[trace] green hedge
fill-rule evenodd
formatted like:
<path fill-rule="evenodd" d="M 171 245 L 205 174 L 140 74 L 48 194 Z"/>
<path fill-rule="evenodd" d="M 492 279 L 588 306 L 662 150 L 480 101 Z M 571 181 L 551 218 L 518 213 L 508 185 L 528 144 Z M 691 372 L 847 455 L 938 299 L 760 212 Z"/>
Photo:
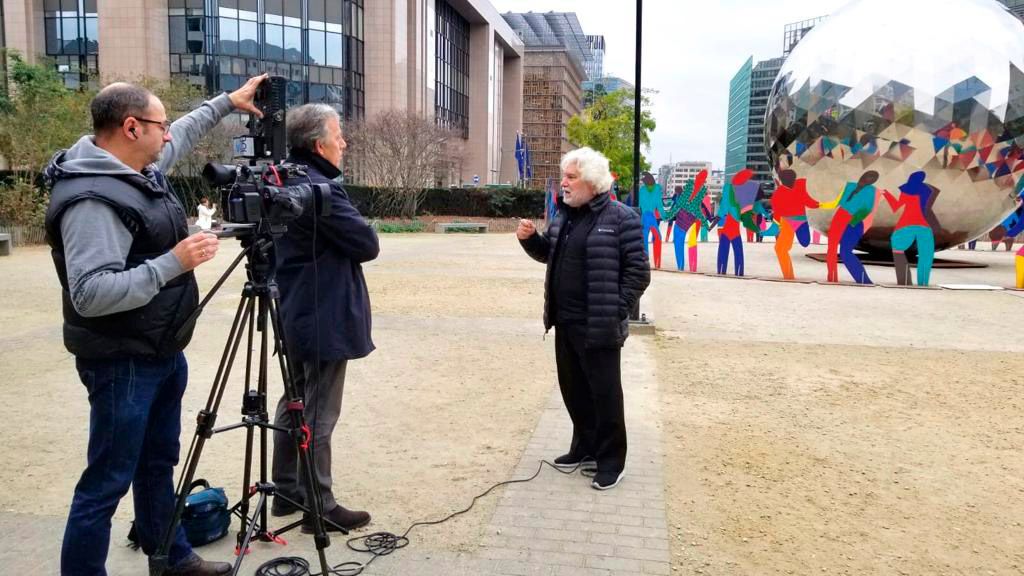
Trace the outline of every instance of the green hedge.
<path fill-rule="evenodd" d="M 510 188 L 452 188 L 450 189 L 429 189 L 417 211 L 417 215 L 429 214 L 474 217 L 543 217 L 545 193 L 541 191 Z M 354 206 L 367 218 L 378 218 L 383 216 L 374 212 L 372 199 L 373 188 L 355 185 L 346 185 L 345 188 Z M 213 194 L 194 178 L 171 177 L 176 190 L 192 211 L 199 198 L 187 198 L 186 190 L 206 190 L 205 194 L 213 198 Z"/>
<path fill-rule="evenodd" d="M 429 214 L 474 217 L 509 217 L 513 216 L 532 217 L 543 217 L 545 195 L 543 191 L 508 188 L 450 188 L 448 189 L 429 189 L 417 211 L 417 215 Z M 346 189 L 353 203 L 365 216 L 372 217 L 381 216 L 373 213 L 372 202 L 373 188 L 353 185 L 347 185 Z"/>
<path fill-rule="evenodd" d="M 501 187 L 497 188 L 445 188 L 428 190 L 417 211 L 417 215 L 427 214 L 472 217 L 543 217 L 545 195 L 543 191 Z M 217 193 L 209 187 L 201 177 L 170 176 L 169 180 L 189 213 L 194 215 L 195 207 L 202 196 L 209 196 L 214 203 L 220 203 Z M 372 202 L 373 188 L 355 185 L 346 185 L 346 189 L 353 203 L 362 214 L 369 218 L 378 218 L 382 216 L 374 213 Z M 0 188 L 11 179 L 10 172 L 0 172 Z"/>

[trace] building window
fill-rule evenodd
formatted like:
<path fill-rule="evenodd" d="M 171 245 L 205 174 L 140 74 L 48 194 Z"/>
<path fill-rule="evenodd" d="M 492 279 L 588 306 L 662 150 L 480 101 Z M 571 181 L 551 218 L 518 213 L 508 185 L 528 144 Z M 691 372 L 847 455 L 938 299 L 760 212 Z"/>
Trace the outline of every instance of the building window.
<path fill-rule="evenodd" d="M 287 97 L 289 106 L 315 101 L 330 103 L 340 110 L 346 119 L 361 118 L 364 112 L 362 17 L 364 0 L 168 0 L 171 74 L 182 76 L 212 92 L 237 89 L 249 77 L 265 72 L 288 78 Z"/>
<path fill-rule="evenodd" d="M 463 138 L 469 138 L 469 22 L 457 12 L 444 0 L 436 0 L 436 69 L 435 92 L 435 116 L 437 123 L 459 131 Z"/>
<path fill-rule="evenodd" d="M 66 86 L 73 88 L 96 85 L 98 72 L 98 23 L 97 0 L 44 0 L 44 22 L 46 55 L 52 59 Z"/>

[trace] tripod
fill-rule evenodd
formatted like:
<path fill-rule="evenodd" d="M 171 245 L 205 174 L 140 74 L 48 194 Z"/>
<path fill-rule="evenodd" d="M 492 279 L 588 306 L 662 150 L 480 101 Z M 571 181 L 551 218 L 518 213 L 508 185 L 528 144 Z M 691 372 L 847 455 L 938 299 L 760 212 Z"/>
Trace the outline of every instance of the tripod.
<path fill-rule="evenodd" d="M 205 443 L 215 434 L 241 428 L 246 431 L 242 498 L 230 511 L 240 518 L 236 556 L 231 575 L 237 575 L 250 543 L 255 537 L 262 541 L 284 543 L 278 536 L 302 524 L 303 520 L 296 521 L 276 531 L 268 529 L 267 515 L 268 497 L 274 495 L 302 510 L 313 523 L 314 539 L 322 574 L 330 574 L 324 550 L 331 544 L 325 528 L 319 486 L 315 479 L 312 457 L 308 450 L 312 434 L 303 417 L 304 402 L 295 389 L 279 316 L 279 292 L 274 277 L 274 239 L 284 233 L 285 228 L 263 219 L 257 224 L 234 227 L 220 236 L 237 236 L 241 241 L 243 249 L 200 304 L 186 325 L 191 324 L 242 260 L 246 259 L 247 278 L 206 405 L 198 414 L 196 430 L 177 486 L 175 511 L 156 552 L 150 559 L 150 576 L 161 576 L 168 568 L 168 556 Z M 300 476 L 305 479 L 305 503 L 299 503 L 279 493 L 267 477 L 268 430 L 283 431 L 292 437 L 297 450 Z M 243 336 L 247 336 L 245 383 L 241 422 L 218 428 L 214 427 L 223 395 Z M 269 357 L 269 340 L 268 319 L 274 333 L 274 346 L 279 362 L 290 425 L 286 428 L 271 424 L 267 410 L 267 381 Z M 259 429 L 259 480 L 250 486 L 256 429 Z M 251 388 L 256 331 L 260 332 L 255 390 Z M 250 517 L 250 500 L 255 496 L 257 500 Z M 347 535 L 343 527 L 331 523 L 335 528 Z"/>

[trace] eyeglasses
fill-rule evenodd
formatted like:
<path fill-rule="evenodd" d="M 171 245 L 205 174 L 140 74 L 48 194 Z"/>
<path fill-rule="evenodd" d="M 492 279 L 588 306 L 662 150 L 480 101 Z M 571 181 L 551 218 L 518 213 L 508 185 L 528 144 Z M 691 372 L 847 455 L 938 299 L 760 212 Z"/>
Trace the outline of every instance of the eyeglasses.
<path fill-rule="evenodd" d="M 164 134 L 168 133 L 172 123 L 168 120 L 163 121 L 159 121 L 138 117 L 133 117 L 138 121 L 153 124 L 155 124 L 160 126 Z"/>

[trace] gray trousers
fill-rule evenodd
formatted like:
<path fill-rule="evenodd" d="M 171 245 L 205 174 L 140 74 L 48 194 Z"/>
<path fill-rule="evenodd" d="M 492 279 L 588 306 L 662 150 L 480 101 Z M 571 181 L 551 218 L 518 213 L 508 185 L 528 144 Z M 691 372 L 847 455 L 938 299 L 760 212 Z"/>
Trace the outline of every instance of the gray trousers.
<path fill-rule="evenodd" d="M 333 510 L 337 505 L 332 489 L 331 465 L 331 438 L 341 411 L 347 360 L 320 362 L 318 383 L 316 379 L 316 362 L 302 362 L 293 375 L 296 391 L 305 401 L 303 416 L 313 435 L 309 451 L 314 469 L 314 476 L 320 487 L 323 512 Z M 289 498 L 303 503 L 306 499 L 305 478 L 299 469 L 298 455 L 294 439 L 284 432 L 274 431 L 272 478 L 278 492 Z M 282 396 L 278 404 L 275 416 L 275 425 L 287 427 L 291 425 L 286 407 L 289 399 Z"/>

